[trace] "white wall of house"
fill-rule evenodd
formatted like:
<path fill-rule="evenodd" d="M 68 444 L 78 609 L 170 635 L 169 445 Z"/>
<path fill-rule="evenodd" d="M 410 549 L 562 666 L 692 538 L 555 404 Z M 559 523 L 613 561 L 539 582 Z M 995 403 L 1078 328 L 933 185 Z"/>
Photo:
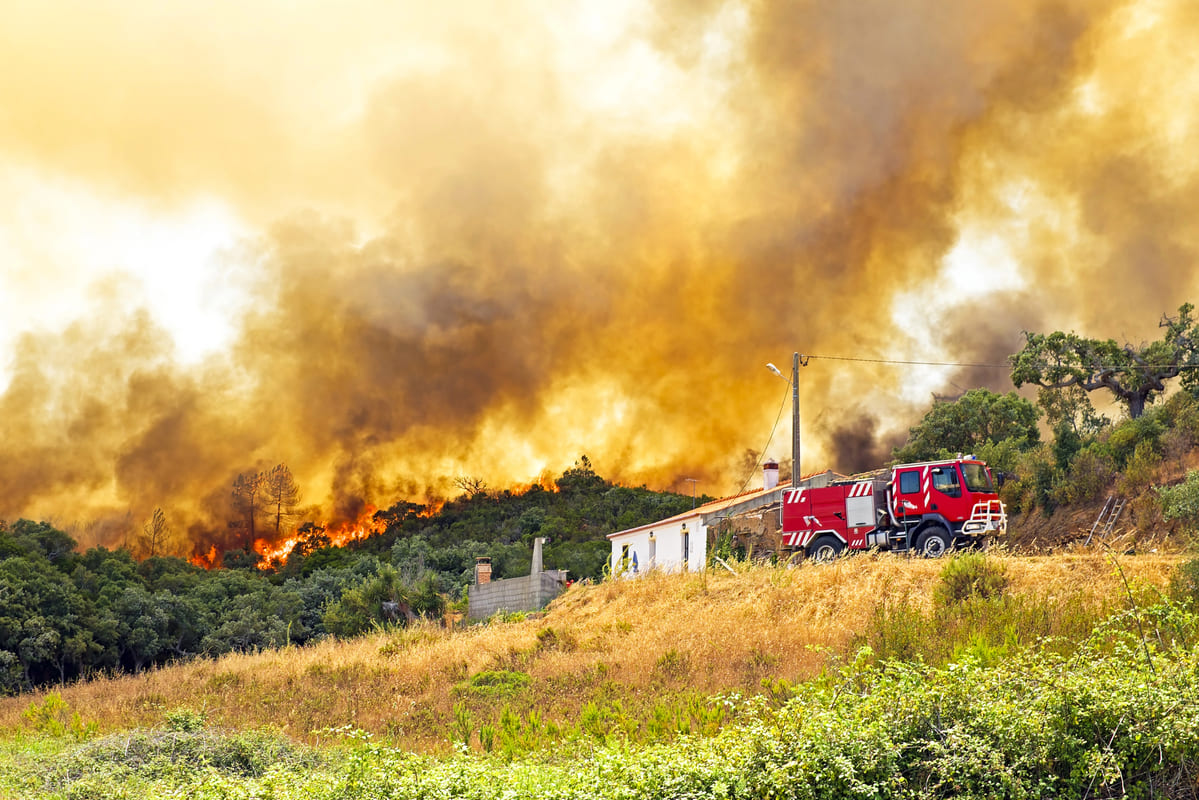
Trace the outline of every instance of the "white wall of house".
<path fill-rule="evenodd" d="M 613 576 L 630 577 L 654 568 L 667 571 L 678 571 L 685 569 L 692 571 L 702 570 L 706 564 L 707 533 L 699 514 L 684 518 L 670 520 L 614 534 L 610 538 L 612 546 L 610 560 Z M 686 546 L 686 561 L 684 565 L 684 550 Z M 634 556 L 636 556 L 636 567 L 634 570 Z M 687 534 L 684 540 L 684 525 Z"/>

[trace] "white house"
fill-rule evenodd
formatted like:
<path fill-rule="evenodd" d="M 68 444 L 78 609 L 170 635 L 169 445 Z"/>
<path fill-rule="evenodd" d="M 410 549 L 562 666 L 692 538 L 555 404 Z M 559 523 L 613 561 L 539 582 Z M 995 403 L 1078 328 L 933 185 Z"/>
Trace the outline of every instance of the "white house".
<path fill-rule="evenodd" d="M 790 482 L 778 485 L 778 464 L 769 460 L 764 466 L 763 488 L 709 503 L 660 521 L 613 533 L 607 536 L 612 546 L 609 564 L 614 576 L 632 577 L 653 568 L 668 571 L 700 571 L 707 565 L 708 530 L 726 519 L 781 504 L 783 492 L 790 489 Z M 826 485 L 837 476 L 831 471 L 803 476 L 800 486 L 815 486 Z"/>
<path fill-rule="evenodd" d="M 703 568 L 707 559 L 707 532 L 702 520 L 705 507 L 701 506 L 691 511 L 650 524 L 610 534 L 608 538 L 612 545 L 611 565 L 613 574 L 630 576 L 655 568 L 669 570 L 698 570 Z"/>

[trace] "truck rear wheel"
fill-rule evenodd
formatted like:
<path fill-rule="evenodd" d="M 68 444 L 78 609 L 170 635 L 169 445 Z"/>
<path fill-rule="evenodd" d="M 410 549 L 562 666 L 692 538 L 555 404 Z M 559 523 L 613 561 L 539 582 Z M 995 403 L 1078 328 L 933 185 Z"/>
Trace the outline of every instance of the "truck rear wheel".
<path fill-rule="evenodd" d="M 812 559 L 817 562 L 823 562 L 830 561 L 838 557 L 844 549 L 844 543 L 834 536 L 825 534 L 819 537 L 815 540 L 809 548 L 809 554 Z"/>
<path fill-rule="evenodd" d="M 921 556 L 928 558 L 939 558 L 949 551 L 952 545 L 952 540 L 948 531 L 940 525 L 935 525 L 925 529 L 918 537 L 916 547 Z"/>

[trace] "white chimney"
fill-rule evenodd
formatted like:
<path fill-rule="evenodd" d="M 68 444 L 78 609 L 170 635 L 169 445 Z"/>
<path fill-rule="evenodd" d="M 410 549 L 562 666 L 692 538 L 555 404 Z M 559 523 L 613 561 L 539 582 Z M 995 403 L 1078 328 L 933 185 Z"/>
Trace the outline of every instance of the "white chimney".
<path fill-rule="evenodd" d="M 763 471 L 764 489 L 769 490 L 774 488 L 778 485 L 779 479 L 779 464 L 771 458 L 763 464 Z"/>
<path fill-rule="evenodd" d="M 534 546 L 531 567 L 531 574 L 537 574 L 543 572 L 543 545 L 549 541 L 548 537 L 539 537 L 534 539 Z"/>

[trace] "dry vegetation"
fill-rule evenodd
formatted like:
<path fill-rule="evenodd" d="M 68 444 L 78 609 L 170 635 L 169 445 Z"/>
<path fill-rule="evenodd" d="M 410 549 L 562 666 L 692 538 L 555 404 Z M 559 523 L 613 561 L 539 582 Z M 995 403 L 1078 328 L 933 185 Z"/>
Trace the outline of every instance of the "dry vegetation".
<path fill-rule="evenodd" d="M 626 713 L 644 718 L 666 698 L 677 702 L 726 691 L 760 691 L 764 678 L 792 680 L 814 677 L 834 659 L 841 658 L 871 624 L 883 599 L 928 608 L 943 563 L 880 555 L 851 557 L 829 565 L 805 565 L 792 569 L 753 567 L 735 575 L 724 571 L 698 575 L 648 575 L 639 580 L 571 588 L 541 617 L 447 630 L 436 626 L 420 626 L 305 647 L 195 661 L 134 676 L 94 680 L 57 689 L 73 710 L 105 731 L 161 724 L 167 711 L 183 708 L 199 711 L 215 724 L 241 729 L 272 725 L 297 738 L 312 738 L 315 731 L 348 724 L 385 735 L 412 749 L 443 750 L 453 737 L 456 703 L 469 704 L 477 722 L 494 721 L 502 705 L 519 715 L 533 711 L 549 722 L 570 725 L 588 704 L 619 703 Z M 1128 602 L 1123 583 L 1110 558 L 1090 551 L 1033 557 L 993 556 L 1007 569 L 1010 593 L 1100 614 Z M 1140 592 L 1165 587 L 1178 556 L 1152 553 L 1118 558 L 1125 575 Z M 469 678 L 487 670 L 515 670 L 529 675 L 528 689 L 483 697 L 466 689 Z M 0 700 L 0 729 L 19 727 L 21 713 L 40 694 Z"/>

